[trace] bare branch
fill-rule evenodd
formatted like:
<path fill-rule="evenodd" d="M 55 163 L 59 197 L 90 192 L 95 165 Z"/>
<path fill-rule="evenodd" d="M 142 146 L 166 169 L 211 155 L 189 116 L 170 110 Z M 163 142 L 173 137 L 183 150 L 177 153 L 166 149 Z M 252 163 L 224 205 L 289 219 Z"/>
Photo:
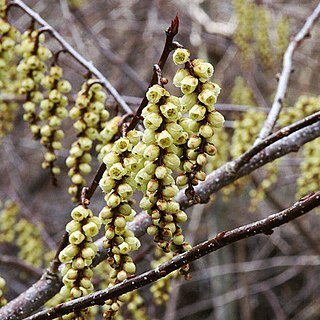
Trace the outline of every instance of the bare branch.
<path fill-rule="evenodd" d="M 303 40 L 309 36 L 312 28 L 314 24 L 320 15 L 320 2 L 312 13 L 307 19 L 301 30 L 299 31 L 290 43 L 284 55 L 283 62 L 283 68 L 280 76 L 278 85 L 274 100 L 271 109 L 265 122 L 255 143 L 256 144 L 268 136 L 272 131 L 274 127 L 279 115 L 282 108 L 282 104 L 285 97 L 290 76 L 292 69 L 292 60 L 294 52 Z"/>
<path fill-rule="evenodd" d="M 57 31 L 42 18 L 39 14 L 35 12 L 22 1 L 20 0 L 11 0 L 10 5 L 18 6 L 38 23 L 46 29 L 46 31 L 50 32 L 52 36 L 56 39 L 65 50 L 86 69 L 92 73 L 101 83 L 108 91 L 114 98 L 117 102 L 123 109 L 127 113 L 132 113 L 131 109 L 117 91 L 112 85 L 107 78 L 103 76 L 101 72 L 96 68 L 92 62 L 87 60 L 81 55 L 70 45 L 64 39 Z"/>
<path fill-rule="evenodd" d="M 25 319 L 28 320 L 48 320 L 91 306 L 104 304 L 105 300 L 114 298 L 126 293 L 142 287 L 164 277 L 174 271 L 179 269 L 184 265 L 200 258 L 223 247 L 240 240 L 260 234 L 264 234 L 269 235 L 273 233 L 273 229 L 301 216 L 320 205 L 320 191 L 312 193 L 301 199 L 292 206 L 278 213 L 271 215 L 264 219 L 255 222 L 229 231 L 221 232 L 214 238 L 197 245 L 190 250 L 173 258 L 173 259 L 159 266 L 155 269 L 144 273 L 133 278 L 124 281 L 113 287 L 99 291 L 84 297 L 60 304 L 48 310 L 42 311 Z"/>

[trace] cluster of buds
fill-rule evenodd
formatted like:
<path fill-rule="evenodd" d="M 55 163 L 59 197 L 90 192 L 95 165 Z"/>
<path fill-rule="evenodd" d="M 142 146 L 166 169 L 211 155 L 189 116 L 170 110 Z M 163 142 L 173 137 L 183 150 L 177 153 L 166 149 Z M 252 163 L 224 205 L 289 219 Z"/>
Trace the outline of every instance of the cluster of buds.
<path fill-rule="evenodd" d="M 146 320 L 149 319 L 148 316 L 145 304 L 144 303 L 143 297 L 139 294 L 137 290 L 136 291 L 130 292 L 130 297 L 128 302 L 127 303 L 127 307 L 128 311 L 130 314 L 132 319 L 142 320 Z"/>
<path fill-rule="evenodd" d="M 23 117 L 25 121 L 29 122 L 31 130 L 34 130 L 35 137 L 38 138 L 38 126 L 33 127 L 39 120 L 37 113 L 37 105 L 43 100 L 43 96 L 40 90 L 40 86 L 39 85 L 46 71 L 46 66 L 45 61 L 52 57 L 51 51 L 45 46 L 41 44 L 46 40 L 44 34 L 37 30 L 29 30 L 22 34 L 22 40 L 20 44 L 16 46 L 16 52 L 23 58 L 17 66 L 17 72 L 21 78 L 21 85 L 19 91 L 20 94 L 26 94 L 26 100 L 23 106 L 25 112 Z"/>
<path fill-rule="evenodd" d="M 16 44 L 20 37 L 20 34 L 18 30 L 10 24 L 8 22 L 6 18 L 5 11 L 6 5 L 4 1 L 2 5 L 0 2 L 0 88 L 2 92 L 9 93 L 15 93 L 17 89 L 15 83 L 16 85 L 15 73 L 16 67 L 14 66 L 15 48 Z M 17 108 L 17 104 L 12 102 L 6 102 L 0 101 L 0 139 L 12 130 L 14 121 L 16 114 Z"/>
<path fill-rule="evenodd" d="M 237 27 L 235 31 L 234 38 L 234 42 L 239 48 L 242 54 L 243 59 L 247 64 L 252 59 L 253 53 L 253 48 L 252 43 L 254 40 L 255 15 L 255 4 L 250 1 L 246 0 L 233 0 L 233 5 L 235 13 L 237 20 Z"/>
<path fill-rule="evenodd" d="M 9 243 L 14 241 L 15 235 L 15 227 L 17 219 L 17 216 L 20 210 L 19 206 L 14 201 L 8 200 L 4 203 L 4 205 L 0 212 L 0 243 L 3 242 L 7 242 Z"/>
<path fill-rule="evenodd" d="M 127 223 L 133 220 L 136 213 L 131 207 L 131 198 L 136 187 L 135 180 L 131 177 L 134 175 L 137 165 L 137 160 L 133 157 L 131 153 L 133 146 L 139 142 L 141 135 L 139 131 L 133 130 L 128 132 L 126 136 L 115 141 L 110 151 L 104 156 L 103 161 L 106 165 L 106 169 L 99 184 L 105 195 L 106 206 L 100 212 L 99 217 L 105 225 L 105 238 L 103 242 L 103 247 L 109 249 L 107 261 L 111 268 L 109 279 L 110 286 L 123 281 L 136 272 L 136 267 L 132 259 L 129 254 L 132 251 L 137 250 L 140 246 L 140 242 L 128 228 Z M 126 295 L 118 298 L 107 300 L 104 307 L 104 315 L 105 319 L 111 319 L 120 309 L 121 302 L 125 302 L 128 296 Z"/>
<path fill-rule="evenodd" d="M 39 268 L 43 266 L 44 245 L 39 228 L 22 217 L 15 226 L 16 235 L 17 235 L 16 243 L 19 249 L 18 255 L 21 260 L 26 262 L 34 266 Z"/>
<path fill-rule="evenodd" d="M 13 103 L 8 103 L 1 101 L 0 102 L 0 142 L 3 137 L 4 137 L 13 129 L 15 117 L 16 117 L 17 104 Z"/>
<path fill-rule="evenodd" d="M 233 158 L 237 158 L 246 151 L 252 146 L 260 130 L 265 119 L 265 113 L 255 108 L 251 108 L 246 111 L 241 118 L 234 121 L 234 132 L 232 138 L 232 143 L 231 154 Z"/>
<path fill-rule="evenodd" d="M 71 85 L 67 80 L 62 79 L 63 73 L 63 69 L 55 64 L 50 69 L 50 74 L 43 77 L 41 81 L 42 87 L 46 89 L 49 97 L 41 101 L 40 105 L 41 111 L 39 115 L 40 120 L 44 122 L 41 127 L 36 124 L 31 125 L 31 129 L 35 135 L 41 137 L 40 141 L 45 147 L 47 151 L 46 151 L 42 165 L 43 169 L 50 169 L 51 173 L 55 175 L 60 173 L 60 168 L 54 165 L 56 158 L 56 151 L 62 149 L 61 140 L 63 139 L 64 135 L 61 127 L 63 119 L 67 117 L 68 113 L 67 109 L 68 101 L 66 94 L 71 91 Z"/>
<path fill-rule="evenodd" d="M 93 291 L 93 286 L 91 279 L 93 274 L 91 267 L 94 258 L 97 252 L 97 247 L 93 242 L 92 238 L 98 234 L 101 224 L 100 218 L 94 216 L 91 210 L 80 205 L 72 210 L 71 214 L 72 220 L 67 224 L 66 229 L 69 235 L 69 245 L 62 250 L 59 255 L 59 260 L 65 264 L 62 271 L 64 285 L 60 291 L 63 296 L 73 299 L 87 295 Z"/>
<path fill-rule="evenodd" d="M 5 298 L 3 294 L 3 291 L 5 287 L 6 283 L 5 279 L 0 276 L 0 308 L 5 305 L 7 304 L 7 300 Z"/>
<path fill-rule="evenodd" d="M 79 201 L 82 188 L 85 184 L 85 180 L 83 176 L 89 174 L 91 171 L 91 166 L 90 164 L 92 159 L 90 152 L 94 141 L 98 139 L 101 130 L 109 117 L 109 113 L 105 108 L 104 102 L 105 104 L 106 95 L 102 90 L 101 86 L 95 79 L 90 79 L 84 83 L 81 90 L 78 94 L 76 99 L 75 106 L 70 110 L 69 115 L 75 121 L 73 126 L 77 134 L 78 138 L 72 145 L 66 163 L 69 169 L 69 175 L 71 178 L 72 184 L 67 191 L 72 195 L 72 200 L 75 202 Z"/>
<path fill-rule="evenodd" d="M 257 29 L 255 34 L 256 40 L 256 47 L 258 57 L 261 62 L 262 66 L 266 69 L 272 68 L 274 64 L 274 55 L 272 51 L 272 47 L 269 35 L 270 17 L 269 12 L 267 7 L 262 5 L 258 5 L 256 9 L 257 25 Z"/>
<path fill-rule="evenodd" d="M 98 154 L 98 159 L 101 163 L 102 162 L 105 155 L 111 150 L 113 146 L 113 142 L 115 141 L 117 136 L 119 132 L 119 126 L 121 121 L 121 117 L 119 116 L 115 116 L 110 120 L 106 122 L 103 129 L 100 133 L 98 138 L 100 142 L 96 147 L 96 151 L 100 154 Z"/>
<path fill-rule="evenodd" d="M 194 191 L 194 186 L 198 184 L 198 181 L 204 181 L 206 177 L 204 169 L 207 162 L 207 156 L 213 156 L 216 152 L 216 148 L 213 142 L 214 129 L 222 127 L 225 118 L 215 109 L 215 104 L 220 91 L 220 86 L 208 80 L 213 74 L 214 70 L 212 65 L 200 59 L 190 61 L 189 57 L 189 53 L 186 49 L 180 48 L 174 52 L 173 59 L 176 64 L 185 64 L 185 68 L 177 71 L 174 77 L 173 82 L 176 87 L 179 87 L 184 95 L 181 99 L 181 109 L 183 113 L 188 113 L 188 117 L 181 118 L 179 122 L 182 127 L 187 131 L 189 135 L 188 139 L 183 148 L 182 161 L 180 166 L 183 173 L 177 177 L 177 185 L 180 187 L 188 186 L 186 190 L 186 194 L 192 203 L 196 203 L 200 201 Z M 184 55 L 184 59 L 180 58 Z"/>

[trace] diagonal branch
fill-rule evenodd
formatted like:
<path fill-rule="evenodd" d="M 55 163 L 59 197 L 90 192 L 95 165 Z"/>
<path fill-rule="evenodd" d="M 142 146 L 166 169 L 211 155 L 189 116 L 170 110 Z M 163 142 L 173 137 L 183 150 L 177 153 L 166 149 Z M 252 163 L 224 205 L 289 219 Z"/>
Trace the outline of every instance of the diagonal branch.
<path fill-rule="evenodd" d="M 92 62 L 87 60 L 81 55 L 68 43 L 64 39 L 57 31 L 42 18 L 39 14 L 35 12 L 22 1 L 20 0 L 11 0 L 8 6 L 16 6 L 20 8 L 27 14 L 31 17 L 39 24 L 45 28 L 60 44 L 76 61 L 86 69 L 99 80 L 100 84 L 104 86 L 126 113 L 132 113 L 132 110 L 112 85 L 107 78 L 103 76 L 101 72 L 96 68 Z"/>
<path fill-rule="evenodd" d="M 316 21 L 320 15 L 320 2 L 312 13 L 307 19 L 301 30 L 299 31 L 290 43 L 284 55 L 283 60 L 283 66 L 274 100 L 271 109 L 265 122 L 255 143 L 256 144 L 258 143 L 268 136 L 272 131 L 275 125 L 279 115 L 282 108 L 282 104 L 286 94 L 287 89 L 290 76 L 292 72 L 292 60 L 294 52 L 304 39 L 310 36 L 311 29 Z"/>
<path fill-rule="evenodd" d="M 266 218 L 244 226 L 228 231 L 221 232 L 214 238 L 197 245 L 190 250 L 173 258 L 173 259 L 161 265 L 154 269 L 124 281 L 113 287 L 102 290 L 81 298 L 60 304 L 48 310 L 42 311 L 25 319 L 28 320 L 48 320 L 91 306 L 104 304 L 105 300 L 114 298 L 152 283 L 178 269 L 184 265 L 200 258 L 208 254 L 240 240 L 260 234 L 272 235 L 273 229 L 278 227 L 305 214 L 314 208 L 320 205 L 320 191 L 309 194 L 290 207 L 278 213 L 271 215 Z"/>

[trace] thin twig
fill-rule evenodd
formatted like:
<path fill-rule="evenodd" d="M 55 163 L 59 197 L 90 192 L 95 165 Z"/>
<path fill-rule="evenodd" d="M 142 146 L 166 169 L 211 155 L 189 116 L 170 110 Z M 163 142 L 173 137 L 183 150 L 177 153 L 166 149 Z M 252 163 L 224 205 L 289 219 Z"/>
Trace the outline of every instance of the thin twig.
<path fill-rule="evenodd" d="M 320 2 L 312 13 L 307 19 L 301 30 L 299 31 L 290 43 L 284 55 L 283 60 L 283 66 L 274 100 L 271 109 L 255 143 L 256 144 L 258 143 L 268 136 L 272 131 L 275 125 L 279 115 L 282 108 L 282 104 L 286 94 L 287 89 L 290 76 L 292 72 L 292 61 L 294 52 L 304 39 L 310 36 L 311 29 L 316 21 L 320 15 Z"/>
<path fill-rule="evenodd" d="M 101 72 L 96 68 L 92 62 L 87 60 L 74 49 L 69 43 L 65 41 L 63 37 L 50 25 L 37 13 L 35 12 L 22 1 L 20 0 L 12 0 L 9 5 L 17 6 L 20 8 L 36 21 L 39 24 L 47 29 L 47 30 L 74 59 L 78 61 L 80 65 L 81 65 L 100 81 L 103 86 L 104 86 L 126 113 L 132 113 L 131 109 L 117 91 L 112 85 L 107 78 L 103 76 Z"/>
<path fill-rule="evenodd" d="M 320 205 L 320 191 L 312 193 L 301 199 L 292 206 L 278 213 L 271 215 L 264 219 L 255 222 L 232 230 L 219 233 L 216 237 L 200 244 L 188 251 L 175 257 L 171 260 L 159 266 L 155 269 L 134 277 L 110 288 L 96 292 L 87 296 L 64 303 L 58 305 L 48 310 L 42 311 L 25 319 L 28 320 L 49 320 L 90 306 L 103 304 L 105 300 L 113 298 L 142 287 L 164 277 L 174 271 L 185 265 L 221 248 L 243 239 L 260 234 L 264 234 L 269 235 L 273 233 L 273 229 L 301 216 Z"/>

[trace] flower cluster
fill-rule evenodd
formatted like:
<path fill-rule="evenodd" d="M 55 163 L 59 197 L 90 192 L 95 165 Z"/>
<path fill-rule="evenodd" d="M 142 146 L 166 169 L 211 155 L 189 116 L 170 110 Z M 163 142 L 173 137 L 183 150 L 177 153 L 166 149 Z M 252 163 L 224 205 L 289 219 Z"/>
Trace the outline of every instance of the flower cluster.
<path fill-rule="evenodd" d="M 61 127 L 63 119 L 67 117 L 68 113 L 67 109 L 68 101 L 66 94 L 71 91 L 71 85 L 67 80 L 63 79 L 63 69 L 55 64 L 50 69 L 50 73 L 42 78 L 41 83 L 42 87 L 46 89 L 49 97 L 41 101 L 40 105 L 41 111 L 39 114 L 39 118 L 44 122 L 41 127 L 35 124 L 32 127 L 33 132 L 41 137 L 40 141 L 45 147 L 47 151 L 46 151 L 42 165 L 43 169 L 49 169 L 53 175 L 60 173 L 60 168 L 54 165 L 56 158 L 56 150 L 60 150 L 62 148 L 61 141 L 63 139 L 64 135 Z"/>
<path fill-rule="evenodd" d="M 5 2 L 0 5 L 0 88 L 2 93 L 16 93 L 17 89 L 17 82 L 15 78 L 16 74 L 16 67 L 14 64 L 15 52 L 15 48 L 16 44 L 20 37 L 20 34 L 18 30 L 7 22 L 5 11 L 6 6 Z M 17 104 L 13 102 L 8 102 L 0 101 L 0 139 L 13 129 L 13 122 L 15 118 L 17 109 Z"/>
<path fill-rule="evenodd" d="M 2 208 L 0 212 L 0 243 L 3 242 L 9 242 L 7 243 L 13 242 L 13 241 L 15 237 L 15 227 L 17 220 L 17 216 L 20 210 L 19 206 L 13 201 L 9 200 L 7 200 Z"/>
<path fill-rule="evenodd" d="M 130 275 L 135 273 L 136 267 L 132 259 L 129 254 L 132 251 L 137 250 L 140 246 L 140 242 L 128 228 L 127 223 L 133 220 L 136 213 L 131 207 L 131 198 L 136 187 L 135 180 L 131 177 L 136 173 L 137 162 L 131 153 L 132 147 L 139 142 L 141 136 L 138 131 L 134 130 L 128 132 L 126 137 L 122 137 L 115 141 L 110 151 L 104 156 L 103 161 L 106 165 L 106 169 L 99 184 L 105 195 L 106 206 L 100 212 L 99 217 L 105 225 L 105 238 L 103 244 L 104 248 L 109 249 L 107 261 L 112 269 L 109 275 L 110 286 L 125 280 Z M 118 298 L 107 300 L 104 309 L 104 315 L 105 319 L 112 318 L 120 308 L 121 301 L 126 301 L 127 296 L 122 296 Z"/>
<path fill-rule="evenodd" d="M 65 263 L 62 272 L 64 285 L 60 291 L 63 296 L 73 299 L 87 295 L 93 291 L 93 285 L 91 281 L 93 273 L 91 269 L 92 262 L 97 252 L 97 247 L 93 242 L 92 238 L 98 234 L 101 224 L 100 218 L 94 216 L 91 210 L 80 205 L 72 210 L 71 214 L 72 220 L 67 224 L 66 229 L 69 235 L 69 245 L 62 250 L 59 255 L 60 262 Z"/>
<path fill-rule="evenodd" d="M 186 68 L 177 71 L 173 80 L 174 85 L 180 88 L 184 95 L 180 98 L 181 104 L 181 111 L 189 116 L 183 117 L 179 120 L 179 124 L 188 132 L 188 139 L 182 149 L 183 151 L 181 165 L 182 174 L 177 177 L 177 184 L 180 188 L 187 185 L 186 194 L 192 203 L 197 203 L 198 199 L 193 188 L 197 185 L 199 180 L 204 181 L 206 177 L 204 169 L 207 162 L 207 156 L 213 156 L 217 152 L 213 140 L 214 131 L 222 126 L 224 122 L 224 118 L 215 108 L 215 104 L 220 91 L 220 87 L 209 80 L 213 74 L 214 70 L 212 65 L 200 59 L 195 59 L 186 64 Z M 177 49 L 181 51 L 187 49 Z"/>
<path fill-rule="evenodd" d="M 15 226 L 15 230 L 17 235 L 16 243 L 19 249 L 18 255 L 21 260 L 26 262 L 36 267 L 42 267 L 43 263 L 44 245 L 39 229 L 35 225 L 31 223 L 26 219 L 22 218 L 17 223 Z"/>
<path fill-rule="evenodd" d="M 100 133 L 98 138 L 100 142 L 96 147 L 96 151 L 100 154 L 98 154 L 98 159 L 101 163 L 102 162 L 105 155 L 112 149 L 114 141 L 115 141 L 117 136 L 118 136 L 119 130 L 119 125 L 121 120 L 121 116 L 116 116 L 111 119 L 105 123 L 103 130 Z"/>
<path fill-rule="evenodd" d="M 149 103 L 142 112 L 144 119 L 145 130 L 143 135 L 142 142 L 134 152 L 138 155 L 142 156 L 144 163 L 143 168 L 139 170 L 135 178 L 138 188 L 145 194 L 140 203 L 140 207 L 148 212 L 152 218 L 152 225 L 148 227 L 147 231 L 164 251 L 169 252 L 171 245 L 181 247 L 186 246 L 179 223 L 186 221 L 187 217 L 185 213 L 181 210 L 179 204 L 172 199 L 178 194 L 178 189 L 172 175 L 173 171 L 179 169 L 181 150 L 176 146 L 186 142 L 187 136 L 182 127 L 177 124 L 180 114 L 180 106 L 179 99 L 170 95 L 164 88 L 157 84 L 149 88 L 147 95 Z"/>
<path fill-rule="evenodd" d="M 5 279 L 0 276 L 0 308 L 5 305 L 6 305 L 7 301 L 4 296 L 3 293 L 3 291 L 5 287 L 6 283 Z"/>
<path fill-rule="evenodd" d="M 258 23 L 256 32 L 255 36 L 256 40 L 256 46 L 257 54 L 261 62 L 262 66 L 266 69 L 271 68 L 274 64 L 274 56 L 271 43 L 269 36 L 269 31 L 270 17 L 268 9 L 264 5 L 259 5 L 256 9 L 256 16 Z"/>
<path fill-rule="evenodd" d="M 52 57 L 52 53 L 47 47 L 41 44 L 45 41 L 45 35 L 37 30 L 28 30 L 22 34 L 22 42 L 16 46 L 16 52 L 23 58 L 17 66 L 17 71 L 21 78 L 21 85 L 19 91 L 20 94 L 26 94 L 26 100 L 23 105 L 24 110 L 25 112 L 23 117 L 25 121 L 29 122 L 31 130 L 36 138 L 39 138 L 39 127 L 36 125 L 39 120 L 37 113 L 37 106 L 43 99 L 43 95 L 40 90 L 40 83 L 45 74 L 47 68 L 45 62 Z"/>
<path fill-rule="evenodd" d="M 89 174 L 91 171 L 91 166 L 90 164 L 92 159 L 90 152 L 94 141 L 98 139 L 101 130 L 109 117 L 109 113 L 105 108 L 104 104 L 106 96 L 102 89 L 101 85 L 94 79 L 90 79 L 84 83 L 81 90 L 78 94 L 76 100 L 75 105 L 69 112 L 70 117 L 75 121 L 73 125 L 78 137 L 78 139 L 73 143 L 69 152 L 70 154 L 66 161 L 66 163 L 69 168 L 69 175 L 71 178 L 72 184 L 67 191 L 72 195 L 72 200 L 75 202 L 79 201 L 82 188 L 85 184 L 85 180 L 83 176 Z"/>

